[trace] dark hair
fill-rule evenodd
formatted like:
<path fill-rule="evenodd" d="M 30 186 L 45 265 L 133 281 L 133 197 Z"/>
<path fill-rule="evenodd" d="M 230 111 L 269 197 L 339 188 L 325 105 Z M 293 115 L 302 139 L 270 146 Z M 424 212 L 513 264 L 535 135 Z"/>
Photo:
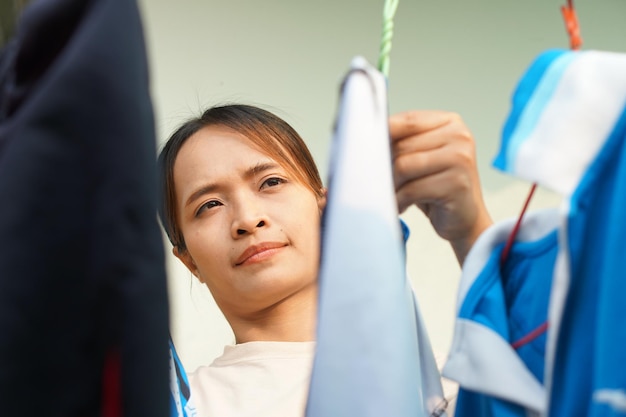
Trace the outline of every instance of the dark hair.
<path fill-rule="evenodd" d="M 206 110 L 200 117 L 192 118 L 181 125 L 170 137 L 163 148 L 158 159 L 159 174 L 161 185 L 161 202 L 159 212 L 160 218 L 171 243 L 182 250 L 186 249 L 183 236 L 178 225 L 176 206 L 176 194 L 173 175 L 175 161 L 179 151 L 187 139 L 203 128 L 210 126 L 225 126 L 243 135 L 262 151 L 280 164 L 298 180 L 308 187 L 319 197 L 323 197 L 323 185 L 317 167 L 309 150 L 300 135 L 286 122 L 270 112 L 254 106 L 237 104 L 213 107 Z"/>

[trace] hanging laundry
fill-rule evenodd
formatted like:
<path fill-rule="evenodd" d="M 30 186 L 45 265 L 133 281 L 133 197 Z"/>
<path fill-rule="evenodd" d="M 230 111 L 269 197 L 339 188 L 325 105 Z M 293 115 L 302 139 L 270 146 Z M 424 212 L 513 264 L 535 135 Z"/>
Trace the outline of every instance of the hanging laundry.
<path fill-rule="evenodd" d="M 23 13 L 15 36 L 3 51 L 0 65 L 0 253 L 0 408 L 2 416 L 95 416 L 156 417 L 169 415 L 168 362 L 168 311 L 162 238 L 156 218 L 157 199 L 155 134 L 143 33 L 137 5 L 133 0 L 34 0 Z"/>
<path fill-rule="evenodd" d="M 483 401 L 495 402 L 505 399 L 542 415 L 557 416 L 623 416 L 626 412 L 626 374 L 617 366 L 626 359 L 626 331 L 622 331 L 618 321 L 626 315 L 626 305 L 623 301 L 626 278 L 623 267 L 624 253 L 621 242 L 626 234 L 625 203 L 626 183 L 626 105 L 626 54 L 594 51 L 579 52 L 552 50 L 542 54 L 535 60 L 519 83 L 513 99 L 513 106 L 503 132 L 502 147 L 494 162 L 496 167 L 519 178 L 537 183 L 562 194 L 566 198 L 556 219 L 546 220 L 545 237 L 550 234 L 550 223 L 557 232 L 556 257 L 552 263 L 547 256 L 538 261 L 528 255 L 507 261 L 506 269 L 514 269 L 527 264 L 530 269 L 525 275 L 523 286 L 528 291 L 536 287 L 542 304 L 545 285 L 535 278 L 533 270 L 542 275 L 549 274 L 551 288 L 547 308 L 547 336 L 545 349 L 543 385 L 530 362 L 508 356 L 494 357 L 492 363 L 483 363 L 485 375 L 492 375 L 501 363 L 522 362 L 535 378 L 532 390 L 524 399 L 512 398 L 501 391 L 494 391 L 488 378 L 481 384 L 472 385 L 469 374 L 473 368 L 461 366 L 482 356 L 478 351 L 492 335 L 473 339 L 463 319 L 463 312 L 471 292 L 478 293 L 474 282 L 464 277 L 459 294 L 459 317 L 449 360 L 443 374 L 459 381 L 462 387 L 456 415 L 509 415 L 504 413 L 473 413 L 471 406 L 463 405 L 462 396 L 485 394 Z M 486 247 L 483 243 L 505 225 L 496 225 L 481 238 L 468 257 L 468 267 L 485 258 Z M 491 321 L 499 321 L 504 329 L 514 323 L 511 316 L 494 314 Z M 541 229 L 523 224 L 520 234 L 532 235 Z M 489 300 L 484 296 L 473 302 L 486 304 Z"/>
<path fill-rule="evenodd" d="M 537 413 L 544 411 L 545 395 L 543 383 L 546 337 L 543 333 L 516 348 L 512 344 L 522 340 L 547 321 L 552 272 L 557 253 L 558 211 L 552 209 L 526 215 L 504 267 L 501 270 L 500 257 L 509 235 L 515 224 L 514 219 L 496 224 L 483 233 L 474 245 L 465 261 L 459 288 L 454 336 L 448 359 L 443 371 L 443 375 L 460 383 L 455 416 L 527 416 L 528 410 Z"/>
<path fill-rule="evenodd" d="M 169 379 L 170 383 L 170 417 L 193 417 L 197 416 L 197 411 L 194 402 L 191 397 L 191 389 L 185 369 L 178 355 L 172 340 L 170 339 L 169 345 L 170 351 L 169 369 L 170 371 Z"/>
<path fill-rule="evenodd" d="M 415 416 L 443 415 L 439 408 L 443 402 L 440 376 L 406 275 L 402 235 L 395 199 L 392 175 L 385 78 L 361 58 L 355 58 L 342 86 L 340 105 L 332 146 L 327 205 L 323 219 L 323 234 L 320 279 L 320 300 L 316 352 L 306 413 L 308 417 L 327 416 Z"/>

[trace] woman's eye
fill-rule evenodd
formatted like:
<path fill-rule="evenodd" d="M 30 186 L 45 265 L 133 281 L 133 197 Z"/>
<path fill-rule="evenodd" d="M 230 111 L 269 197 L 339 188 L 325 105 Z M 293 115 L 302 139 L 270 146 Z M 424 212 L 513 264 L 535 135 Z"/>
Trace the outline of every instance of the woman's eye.
<path fill-rule="evenodd" d="M 278 185 L 282 184 L 286 182 L 284 179 L 276 177 L 272 177 L 265 180 L 262 184 L 261 188 L 270 187 L 274 187 Z"/>
<path fill-rule="evenodd" d="M 201 205 L 196 214 L 200 214 L 202 211 L 211 209 L 212 208 L 219 206 L 223 205 L 222 204 L 220 201 L 216 200 L 211 200 Z"/>

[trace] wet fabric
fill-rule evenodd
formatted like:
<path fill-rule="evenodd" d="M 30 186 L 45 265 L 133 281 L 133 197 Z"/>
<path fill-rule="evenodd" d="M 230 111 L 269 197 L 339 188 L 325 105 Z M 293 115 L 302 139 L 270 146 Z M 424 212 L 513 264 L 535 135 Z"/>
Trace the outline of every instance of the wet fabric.
<path fill-rule="evenodd" d="M 306 416 L 310 417 L 325 416 L 427 416 L 442 407 L 443 397 L 439 372 L 405 272 L 403 234 L 399 223 L 392 176 L 385 78 L 362 59 L 356 57 L 342 85 L 340 104 L 332 146 L 327 205 L 323 217 L 323 237 L 320 276 L 320 298 L 317 343 Z"/>

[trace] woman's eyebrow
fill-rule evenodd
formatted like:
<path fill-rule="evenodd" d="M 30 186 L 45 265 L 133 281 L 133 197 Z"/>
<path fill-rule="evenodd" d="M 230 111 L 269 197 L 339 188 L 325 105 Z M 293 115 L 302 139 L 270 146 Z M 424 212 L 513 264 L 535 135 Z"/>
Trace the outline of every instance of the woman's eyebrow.
<path fill-rule="evenodd" d="M 281 166 L 274 162 L 260 162 L 244 171 L 243 178 L 247 180 L 251 179 L 263 172 L 279 168 Z M 199 198 L 206 194 L 212 193 L 218 190 L 224 186 L 217 183 L 210 183 L 201 187 L 192 193 L 185 203 L 185 207 L 189 205 Z"/>
<path fill-rule="evenodd" d="M 244 174 L 244 179 L 249 179 L 253 178 L 259 174 L 266 171 L 276 169 L 281 166 L 275 162 L 259 162 L 255 166 L 248 168 Z"/>
<path fill-rule="evenodd" d="M 215 183 L 211 183 L 203 186 L 192 193 L 187 200 L 185 204 L 185 207 L 189 205 L 204 195 L 207 194 L 214 192 L 221 187 L 220 186 L 220 185 Z"/>

